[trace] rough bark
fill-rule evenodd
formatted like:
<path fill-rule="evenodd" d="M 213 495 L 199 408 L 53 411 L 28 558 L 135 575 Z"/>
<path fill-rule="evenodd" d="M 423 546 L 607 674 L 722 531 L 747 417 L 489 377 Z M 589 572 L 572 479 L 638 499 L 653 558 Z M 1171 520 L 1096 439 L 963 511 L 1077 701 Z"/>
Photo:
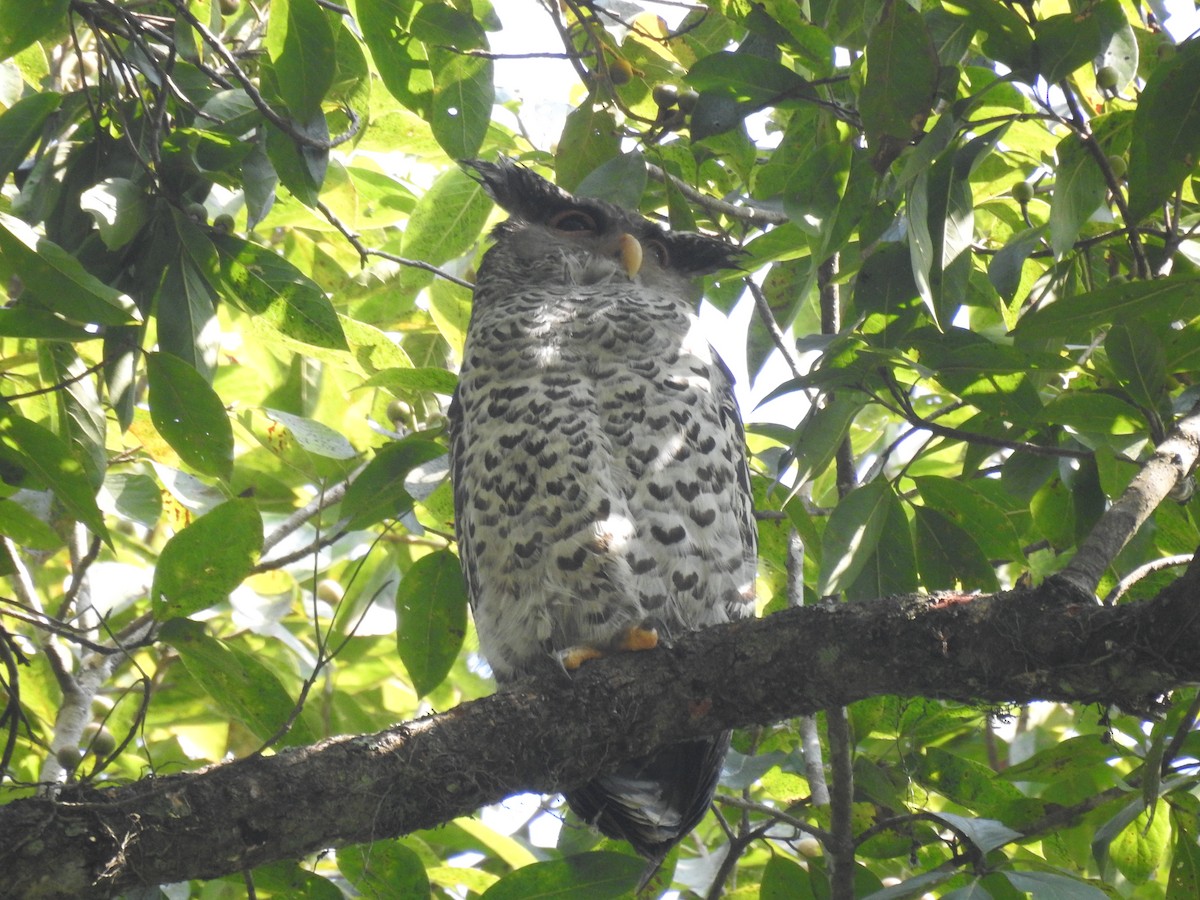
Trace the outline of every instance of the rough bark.
<path fill-rule="evenodd" d="M 519 791 L 552 792 L 575 785 L 621 760 L 671 741 L 736 726 L 763 724 L 885 693 L 987 704 L 1050 700 L 1115 704 L 1132 711 L 1150 712 L 1166 690 L 1200 679 L 1200 570 L 1193 568 L 1152 602 L 1104 607 L 1062 580 L 1052 580 L 1037 589 L 983 597 L 912 597 L 799 609 L 688 635 L 674 648 L 591 662 L 573 677 L 516 688 L 372 735 L 333 738 L 307 748 L 260 756 L 104 790 L 66 790 L 58 800 L 24 799 L 0 808 L 0 894 L 25 897 L 101 897 L 142 885 L 212 877 L 331 847 L 389 837 L 436 825 Z"/>

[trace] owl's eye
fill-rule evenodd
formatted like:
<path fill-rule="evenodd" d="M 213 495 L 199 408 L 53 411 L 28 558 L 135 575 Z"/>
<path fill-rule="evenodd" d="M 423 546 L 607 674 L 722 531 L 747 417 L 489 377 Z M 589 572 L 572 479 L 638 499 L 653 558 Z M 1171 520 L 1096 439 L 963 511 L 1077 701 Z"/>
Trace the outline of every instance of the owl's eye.
<path fill-rule="evenodd" d="M 562 232 L 589 233 L 598 231 L 597 223 L 591 215 L 579 209 L 569 209 L 555 214 L 549 221 L 550 226 Z"/>
<path fill-rule="evenodd" d="M 665 267 L 670 263 L 670 255 L 666 246 L 663 242 L 654 239 L 643 241 L 643 248 L 653 255 L 659 265 Z"/>

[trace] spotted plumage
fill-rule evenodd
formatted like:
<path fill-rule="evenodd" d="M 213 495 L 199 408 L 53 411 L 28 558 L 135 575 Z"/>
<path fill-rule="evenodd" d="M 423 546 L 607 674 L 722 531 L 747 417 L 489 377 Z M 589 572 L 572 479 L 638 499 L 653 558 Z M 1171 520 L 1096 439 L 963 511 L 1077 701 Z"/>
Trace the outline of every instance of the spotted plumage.
<path fill-rule="evenodd" d="M 483 654 L 500 683 L 619 649 L 639 649 L 692 630 L 752 614 L 756 547 L 743 435 L 729 376 L 699 330 L 692 282 L 696 276 L 731 264 L 731 247 L 713 237 L 665 231 L 646 219 L 603 201 L 573 197 L 521 166 L 505 161 L 470 163 L 488 193 L 509 213 L 478 273 L 459 386 L 450 412 L 452 465 L 459 549 Z M 567 801 L 586 820 L 656 860 L 695 825 L 707 809 L 728 743 L 727 736 L 680 743 L 566 793 Z"/>

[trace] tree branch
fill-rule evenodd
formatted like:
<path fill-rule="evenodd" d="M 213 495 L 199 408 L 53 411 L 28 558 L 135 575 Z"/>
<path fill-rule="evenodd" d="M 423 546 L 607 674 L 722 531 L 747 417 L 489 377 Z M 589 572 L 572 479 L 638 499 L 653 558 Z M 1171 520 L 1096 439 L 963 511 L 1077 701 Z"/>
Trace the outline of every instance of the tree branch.
<path fill-rule="evenodd" d="M 901 597 L 876 602 L 800 608 L 685 635 L 673 649 L 627 654 L 589 664 L 572 678 L 516 685 L 508 691 L 372 735 L 332 738 L 316 745 L 212 766 L 200 772 L 151 778 L 105 791 L 67 786 L 59 800 L 21 799 L 0 808 L 0 871 L 6 872 L 6 889 L 24 897 L 102 897 L 143 885 L 213 877 L 335 846 L 395 836 L 445 822 L 520 791 L 554 792 L 577 785 L 609 767 L 664 744 L 729 728 L 763 724 L 881 694 L 938 698 L 973 703 L 1022 703 L 1036 699 L 1111 704 L 1142 713 L 1155 710 L 1163 692 L 1200 678 L 1200 565 L 1195 565 L 1153 601 L 1105 608 L 1061 578 L 1034 589 L 986 597 Z"/>

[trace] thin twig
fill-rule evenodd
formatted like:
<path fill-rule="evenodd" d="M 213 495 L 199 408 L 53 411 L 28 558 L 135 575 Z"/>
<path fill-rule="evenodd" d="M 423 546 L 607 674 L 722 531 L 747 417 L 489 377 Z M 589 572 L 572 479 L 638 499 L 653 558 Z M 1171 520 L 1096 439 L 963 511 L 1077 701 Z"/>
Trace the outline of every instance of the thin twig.
<path fill-rule="evenodd" d="M 1105 597 L 1103 601 L 1106 605 L 1113 605 L 1134 585 L 1145 577 L 1163 570 L 1189 564 L 1193 559 L 1195 554 L 1181 554 L 1150 561 L 1140 566 L 1123 578 L 1110 591 Z"/>
<path fill-rule="evenodd" d="M 1094 592 L 1106 569 L 1154 511 L 1178 485 L 1190 477 L 1200 456 L 1200 401 L 1179 420 L 1164 441 L 1160 443 L 1122 494 L 1102 515 L 1061 576 L 1087 594 Z"/>
<path fill-rule="evenodd" d="M 646 163 L 646 170 L 649 177 L 660 183 L 669 183 L 690 201 L 700 206 L 712 215 L 720 215 L 762 227 L 785 224 L 790 221 L 786 213 L 762 208 L 736 204 L 708 195 L 656 165 L 651 163 Z"/>

